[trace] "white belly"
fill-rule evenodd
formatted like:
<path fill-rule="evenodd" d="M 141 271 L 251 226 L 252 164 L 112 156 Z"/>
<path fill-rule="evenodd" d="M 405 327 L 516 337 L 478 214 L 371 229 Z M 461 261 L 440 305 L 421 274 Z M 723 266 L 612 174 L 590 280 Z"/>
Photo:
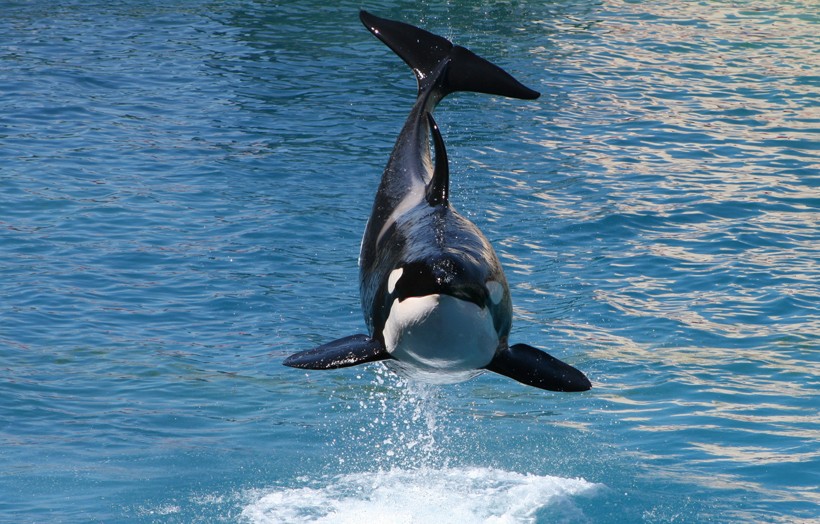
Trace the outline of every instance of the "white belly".
<path fill-rule="evenodd" d="M 411 297 L 403 301 L 395 300 L 391 308 L 383 333 L 387 351 L 398 361 L 400 370 L 428 381 L 441 382 L 457 382 L 471 377 L 487 365 L 493 358 L 499 342 L 489 310 L 448 295 L 431 295 L 423 297 Z"/>

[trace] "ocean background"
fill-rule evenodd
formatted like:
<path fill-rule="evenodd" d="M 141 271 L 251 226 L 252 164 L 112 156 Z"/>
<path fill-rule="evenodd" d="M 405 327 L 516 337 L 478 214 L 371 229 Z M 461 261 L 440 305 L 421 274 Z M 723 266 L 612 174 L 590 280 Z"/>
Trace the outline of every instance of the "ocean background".
<path fill-rule="evenodd" d="M 804 523 L 820 521 L 820 13 L 813 0 L 625 1 L 621 0 L 357 2 L 178 1 L 0 1 L 0 522 L 486 523 L 735 522 Z M 460 93 L 444 100 L 436 114 L 451 158 L 452 204 L 487 233 L 505 266 L 515 306 L 512 341 L 536 345 L 586 372 L 595 387 L 582 394 L 551 394 L 489 373 L 462 384 L 435 387 L 405 382 L 377 364 L 323 373 L 282 367 L 286 355 L 365 329 L 358 298 L 357 251 L 382 170 L 415 96 L 415 81 L 407 66 L 360 25 L 359 7 L 441 33 L 505 68 L 543 96 L 531 102 Z"/>

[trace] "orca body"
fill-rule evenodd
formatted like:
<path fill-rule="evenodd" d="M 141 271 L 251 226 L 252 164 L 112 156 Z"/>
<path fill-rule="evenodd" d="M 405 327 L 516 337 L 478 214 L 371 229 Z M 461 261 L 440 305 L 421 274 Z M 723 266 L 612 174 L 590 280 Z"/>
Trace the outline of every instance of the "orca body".
<path fill-rule="evenodd" d="M 472 91 L 523 99 L 536 99 L 540 94 L 524 86 L 500 68 L 441 37 L 405 23 L 382 19 L 363 11 L 359 15 L 365 26 L 408 64 L 418 79 L 418 97 L 399 135 L 383 174 L 362 242 L 359 260 L 361 304 L 370 335 L 352 335 L 291 356 L 283 362 L 287 366 L 310 369 L 331 369 L 384 360 L 397 371 L 428 381 L 441 383 L 462 381 L 487 369 L 538 388 L 556 391 L 585 391 L 592 385 L 582 372 L 536 348 L 523 344 L 508 345 L 513 312 L 507 280 L 492 246 L 476 226 L 457 212 L 449 202 L 449 170 L 444 142 L 431 113 L 446 95 L 458 91 Z M 431 136 L 435 153 L 434 162 L 429 149 Z"/>

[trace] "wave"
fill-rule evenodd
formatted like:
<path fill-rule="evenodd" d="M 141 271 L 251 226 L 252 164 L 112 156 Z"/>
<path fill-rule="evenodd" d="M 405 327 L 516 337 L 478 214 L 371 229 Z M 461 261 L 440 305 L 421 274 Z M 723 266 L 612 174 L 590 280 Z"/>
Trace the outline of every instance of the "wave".
<path fill-rule="evenodd" d="M 242 509 L 242 517 L 256 524 L 281 523 L 311 523 L 336 524 L 370 522 L 405 524 L 455 522 L 464 523 L 522 523 L 537 522 L 539 514 L 548 510 L 550 522 L 556 522 L 583 519 L 582 512 L 573 502 L 574 497 L 592 494 L 602 486 L 579 478 L 566 478 L 520 473 L 485 467 L 394 469 L 360 473 L 351 473 L 305 481 L 303 486 L 258 491 L 247 498 L 251 501 Z"/>

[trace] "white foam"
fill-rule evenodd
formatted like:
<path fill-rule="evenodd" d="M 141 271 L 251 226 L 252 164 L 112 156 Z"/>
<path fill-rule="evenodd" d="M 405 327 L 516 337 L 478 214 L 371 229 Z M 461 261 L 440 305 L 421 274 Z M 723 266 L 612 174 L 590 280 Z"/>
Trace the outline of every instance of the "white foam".
<path fill-rule="evenodd" d="M 548 506 L 566 516 L 568 511 L 577 517 L 577 510 L 572 510 L 571 497 L 592 492 L 599 486 L 585 480 L 517 473 L 490 468 L 473 467 L 469 468 L 445 468 L 395 469 L 383 471 L 347 474 L 325 478 L 302 487 L 278 489 L 256 495 L 255 500 L 244 508 L 241 516 L 253 523 L 306 523 L 339 524 L 371 522 L 390 524 L 433 523 L 494 524 L 535 522 L 537 512 Z"/>

